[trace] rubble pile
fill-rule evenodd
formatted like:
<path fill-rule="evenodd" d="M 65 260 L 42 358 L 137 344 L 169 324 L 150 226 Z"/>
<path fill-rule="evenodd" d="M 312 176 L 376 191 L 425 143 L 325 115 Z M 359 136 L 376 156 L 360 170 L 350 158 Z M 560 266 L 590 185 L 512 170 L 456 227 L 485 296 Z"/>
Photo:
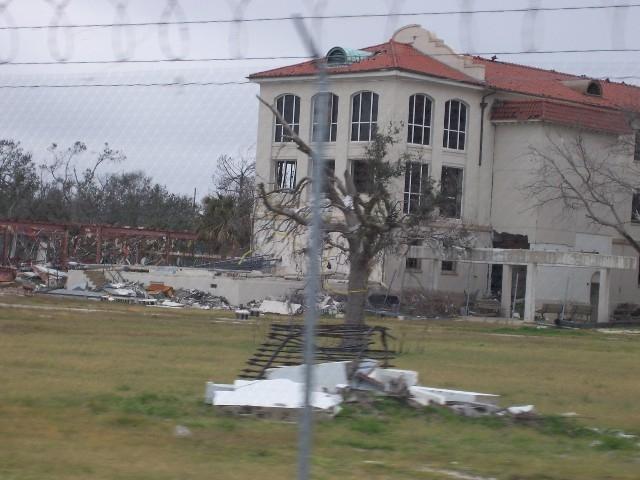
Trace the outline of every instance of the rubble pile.
<path fill-rule="evenodd" d="M 173 300 L 176 302 L 189 307 L 204 309 L 227 309 L 231 308 L 228 302 L 224 297 L 215 295 L 201 290 L 193 289 L 180 289 L 175 292 Z"/>
<path fill-rule="evenodd" d="M 432 405 L 444 407 L 460 415 L 473 417 L 491 415 L 531 418 L 536 415 L 533 405 L 502 407 L 498 405 L 499 395 L 422 386 L 418 385 L 418 375 L 416 371 L 381 367 L 377 360 L 365 359 L 363 360 L 319 363 L 313 366 L 313 382 L 311 403 L 316 415 L 332 417 L 340 412 L 342 403 L 359 402 L 363 395 L 394 397 L 415 408 L 421 408 Z M 293 419 L 299 414 L 303 406 L 304 378 L 304 365 L 293 365 L 268 369 L 265 378 L 256 380 L 238 379 L 232 384 L 218 384 L 207 381 L 205 391 L 205 402 L 223 411 L 235 414 L 247 414 L 282 419 Z"/>

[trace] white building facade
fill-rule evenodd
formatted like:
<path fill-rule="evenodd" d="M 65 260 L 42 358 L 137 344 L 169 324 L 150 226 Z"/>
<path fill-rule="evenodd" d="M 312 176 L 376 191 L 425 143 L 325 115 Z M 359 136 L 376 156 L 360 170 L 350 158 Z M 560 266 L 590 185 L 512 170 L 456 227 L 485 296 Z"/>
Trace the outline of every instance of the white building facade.
<path fill-rule="evenodd" d="M 372 131 L 392 124 L 400 127 L 400 140 L 389 157 L 410 151 L 417 160 L 397 186 L 397 196 L 407 212 L 418 198 L 421 176 L 429 175 L 452 201 L 442 214 L 442 223 L 462 226 L 472 233 L 476 247 L 525 248 L 536 250 L 577 251 L 637 256 L 628 244 L 611 230 L 595 226 L 579 213 L 569 217 L 560 207 L 535 208 L 523 187 L 532 179 L 531 147 L 542 149 L 551 136 L 582 134 L 594 148 L 620 138 L 635 138 L 628 121 L 629 113 L 640 112 L 640 89 L 626 85 L 601 82 L 528 67 L 457 55 L 433 34 L 413 24 L 397 31 L 388 43 L 360 50 L 333 48 L 327 57 L 331 97 L 329 135 L 325 144 L 325 159 L 338 174 L 349 169 L 357 180 L 366 145 Z M 500 288 L 500 269 L 487 265 L 449 262 L 434 258 L 414 258 L 402 253 L 387 253 L 375 273 L 375 278 L 393 291 L 404 289 L 486 293 Z M 310 62 L 251 75 L 251 79 L 259 84 L 261 98 L 273 103 L 302 139 L 313 144 L 318 126 L 314 125 L 315 65 Z M 310 159 L 289 142 L 269 108 L 260 107 L 257 146 L 257 178 L 270 188 L 288 188 L 310 173 Z M 592 300 L 598 273 L 597 269 L 540 268 L 535 285 L 539 303 L 568 300 L 589 304 Z M 301 273 L 304 261 L 275 236 L 268 241 L 256 238 L 255 247 L 262 253 L 280 252 L 282 273 Z M 634 301 L 640 292 L 637 272 L 612 272 L 611 304 Z M 631 223 L 632 198 L 624 198 L 632 231 L 640 237 L 640 228 Z M 324 261 L 325 274 L 336 272 L 337 259 Z M 635 162 L 633 151 L 622 162 Z"/>

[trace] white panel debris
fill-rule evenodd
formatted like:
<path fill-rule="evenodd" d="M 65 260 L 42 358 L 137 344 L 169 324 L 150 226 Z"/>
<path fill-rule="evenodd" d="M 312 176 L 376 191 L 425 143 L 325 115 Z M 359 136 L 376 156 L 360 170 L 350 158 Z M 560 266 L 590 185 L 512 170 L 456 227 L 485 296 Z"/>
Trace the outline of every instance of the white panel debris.
<path fill-rule="evenodd" d="M 415 386 L 409 389 L 410 393 L 415 396 L 417 393 L 424 396 L 426 394 L 433 394 L 438 395 L 444 398 L 446 402 L 461 402 L 487 404 L 492 405 L 496 405 L 499 399 L 499 395 L 465 391 L 445 389 L 429 387 Z"/>
<path fill-rule="evenodd" d="M 410 370 L 380 368 L 375 360 L 365 359 L 357 362 L 349 361 L 329 362 L 313 365 L 314 382 L 311 403 L 316 412 L 333 415 L 339 411 L 341 402 L 357 401 L 364 394 L 390 396 L 403 399 L 416 408 L 439 404 L 461 415 L 473 417 L 489 415 L 510 415 L 515 418 L 535 415 L 534 405 L 515 406 L 504 408 L 498 406 L 499 395 L 485 393 L 419 386 L 417 372 Z M 233 384 L 219 384 L 207 382 L 205 392 L 205 402 L 235 413 L 249 413 L 264 416 L 266 411 L 278 418 L 283 413 L 290 416 L 303 407 L 305 366 L 283 366 L 267 370 L 266 379 L 256 380 L 236 379 Z"/>
<path fill-rule="evenodd" d="M 207 382 L 205 390 L 205 403 L 209 404 L 213 404 L 216 392 L 223 391 L 231 391 L 235 389 L 235 386 L 230 384 L 217 384 L 213 382 Z"/>
<path fill-rule="evenodd" d="M 264 314 L 294 315 L 301 314 L 303 310 L 302 305 L 293 303 L 271 300 L 264 300 L 259 308 L 260 312 Z"/>
<path fill-rule="evenodd" d="M 348 384 L 348 376 L 347 367 L 350 362 L 346 361 L 340 362 L 331 362 L 314 365 L 313 370 L 313 390 L 321 392 L 337 393 L 337 385 Z M 300 383 L 304 383 L 305 368 L 303 364 L 296 366 L 284 366 L 267 370 L 266 379 L 286 379 Z"/>
<path fill-rule="evenodd" d="M 241 406 L 252 407 L 293 408 L 297 409 L 302 408 L 304 397 L 303 384 L 286 379 L 276 379 L 272 380 L 256 380 L 227 391 L 223 390 L 215 391 L 213 398 L 213 404 L 217 406 Z M 311 403 L 314 408 L 325 410 L 335 409 L 342 401 L 342 396 L 316 391 L 312 393 Z"/>

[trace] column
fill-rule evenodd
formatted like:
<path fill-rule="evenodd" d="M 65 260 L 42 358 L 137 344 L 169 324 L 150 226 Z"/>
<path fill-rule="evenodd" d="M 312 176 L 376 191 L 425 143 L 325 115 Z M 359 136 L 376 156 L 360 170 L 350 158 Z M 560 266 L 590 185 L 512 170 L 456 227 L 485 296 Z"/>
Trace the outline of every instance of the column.
<path fill-rule="evenodd" d="M 9 248 L 10 236 L 8 227 L 5 227 L 3 240 L 2 259 L 0 263 L 1 264 L 5 265 L 9 265 Z"/>
<path fill-rule="evenodd" d="M 439 283 L 441 272 L 441 261 L 439 260 L 433 260 L 432 263 L 432 283 L 431 287 L 434 292 L 438 291 L 439 287 Z"/>
<path fill-rule="evenodd" d="M 605 268 L 600 270 L 598 297 L 598 302 L 597 323 L 607 323 L 610 319 L 610 270 Z"/>
<path fill-rule="evenodd" d="M 526 277 L 525 307 L 524 314 L 524 321 L 529 322 L 533 322 L 535 319 L 535 312 L 536 308 L 535 301 L 536 299 L 535 288 L 537 268 L 536 264 L 527 264 Z"/>
<path fill-rule="evenodd" d="M 506 318 L 511 318 L 511 304 L 512 296 L 511 298 L 512 288 L 512 269 L 511 265 L 504 264 L 502 267 L 502 277 L 501 300 L 501 309 L 502 315 Z"/>

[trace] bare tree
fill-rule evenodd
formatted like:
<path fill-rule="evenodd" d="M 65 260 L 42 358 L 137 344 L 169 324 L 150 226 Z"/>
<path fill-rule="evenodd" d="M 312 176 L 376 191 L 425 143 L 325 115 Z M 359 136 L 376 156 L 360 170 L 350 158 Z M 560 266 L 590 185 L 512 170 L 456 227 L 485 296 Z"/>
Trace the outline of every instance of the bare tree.
<path fill-rule="evenodd" d="M 633 160 L 634 143 L 623 137 L 600 144 L 590 144 L 582 133 L 560 136 L 547 134 L 548 143 L 543 147 L 530 147 L 530 153 L 535 165 L 532 180 L 524 186 L 533 200 L 535 208 L 560 203 L 565 212 L 585 212 L 586 218 L 594 224 L 611 229 L 622 237 L 640 254 L 640 242 L 633 237 L 631 228 L 632 222 L 640 221 L 640 204 L 636 195 L 640 188 L 640 163 Z"/>
<path fill-rule="evenodd" d="M 405 172 L 408 162 L 418 160 L 407 153 L 390 159 L 390 151 L 395 144 L 399 129 L 391 126 L 384 132 L 377 132 L 366 147 L 363 165 L 367 172 L 364 183 L 347 168 L 342 177 L 327 168 L 324 186 L 323 225 L 325 249 L 341 252 L 349 263 L 348 284 L 348 294 L 345 322 L 349 324 L 364 324 L 364 318 L 369 278 L 374 267 L 385 251 L 402 249 L 417 238 L 435 247 L 449 247 L 463 242 L 467 236 L 462 228 L 441 222 L 438 226 L 434 223 L 438 218 L 438 207 L 449 200 L 440 196 L 430 179 L 423 179 L 421 187 L 420 200 L 410 212 L 405 211 L 402 201 L 394 188 Z M 306 194 L 312 182 L 311 178 L 305 176 L 293 186 L 276 185 L 271 191 L 262 182 L 258 186 L 258 194 L 265 212 L 259 219 L 261 232 L 282 232 L 289 241 L 305 234 L 311 220 L 311 212 L 306 200 Z M 312 157 L 312 148 L 293 131 L 275 108 L 259 97 L 260 101 L 273 112 L 299 150 Z"/>
<path fill-rule="evenodd" d="M 253 225 L 253 213 L 255 201 L 255 159 L 247 155 L 241 155 L 237 158 L 222 154 L 217 161 L 217 167 L 213 179 L 216 186 L 217 194 L 205 197 L 202 202 L 203 210 L 198 229 L 202 239 L 207 240 L 216 252 L 227 254 L 238 254 L 245 253 L 250 247 Z"/>

